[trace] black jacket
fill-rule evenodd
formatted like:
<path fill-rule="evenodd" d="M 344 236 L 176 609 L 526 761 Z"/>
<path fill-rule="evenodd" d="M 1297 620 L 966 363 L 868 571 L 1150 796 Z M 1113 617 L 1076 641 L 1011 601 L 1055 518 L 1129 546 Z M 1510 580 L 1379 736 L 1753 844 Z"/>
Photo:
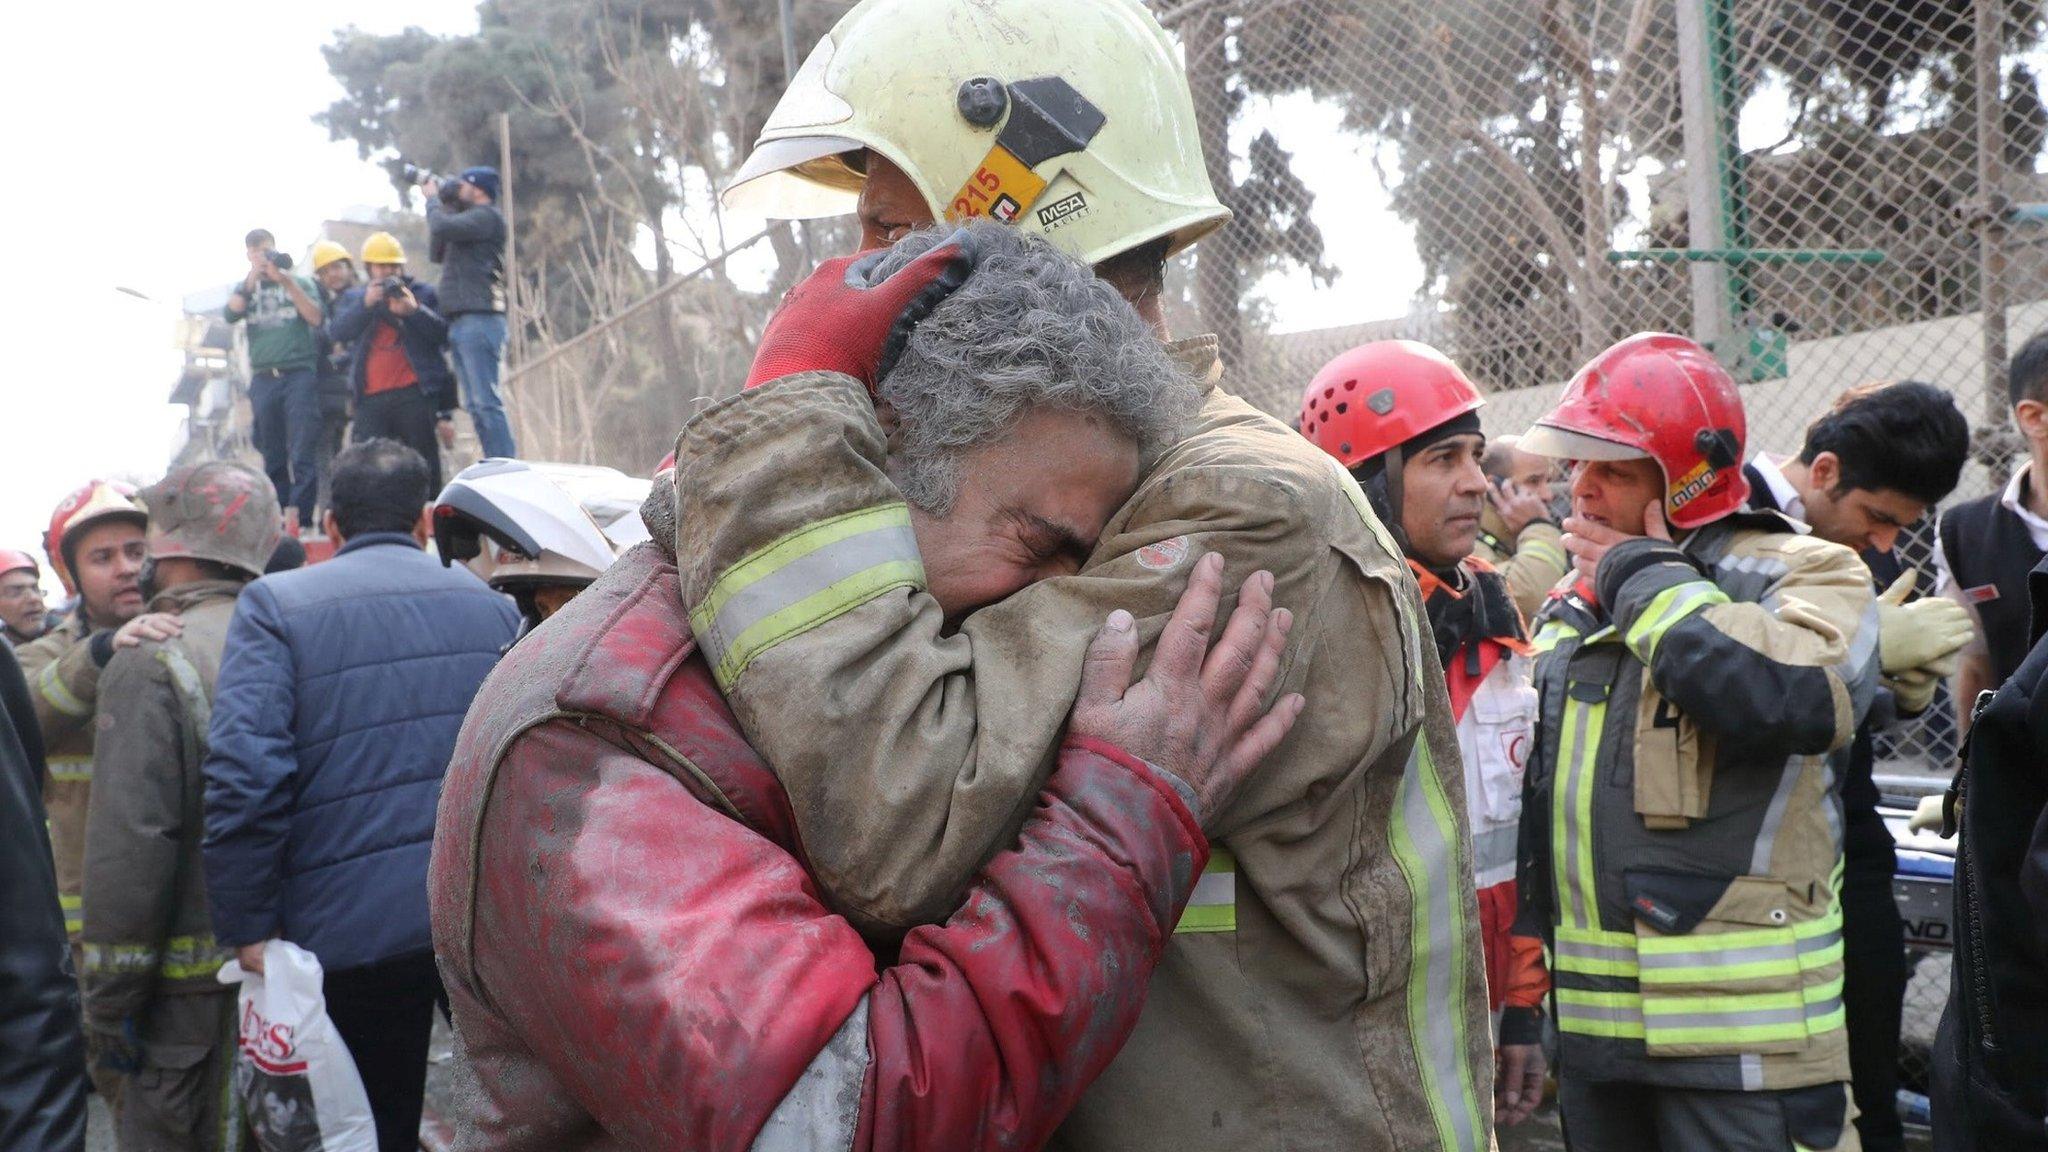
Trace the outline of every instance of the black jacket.
<path fill-rule="evenodd" d="M 11 651 L 0 644 L 0 707 L 8 722 L 0 724 L 0 1152 L 79 1152 L 85 1139 L 85 1065 L 77 987 L 68 966 L 68 947 L 40 794 L 45 768 L 42 745 L 22 672 Z"/>
<path fill-rule="evenodd" d="M 452 319 L 460 314 L 506 311 L 500 267 L 508 233 L 503 215 L 494 205 L 469 206 L 451 212 L 435 201 L 426 207 L 432 259 L 443 267 L 439 283 L 442 314 Z"/>
<path fill-rule="evenodd" d="M 350 347 L 349 377 L 351 394 L 360 401 L 366 387 L 367 366 L 376 326 L 395 326 L 400 333 L 400 346 L 412 366 L 422 392 L 432 400 L 437 412 L 451 412 L 459 407 L 458 384 L 447 362 L 448 324 L 441 311 L 435 287 L 408 275 L 402 277 L 419 306 L 403 319 L 392 314 L 382 302 L 375 310 L 364 306 L 366 286 L 351 288 L 338 299 L 333 316 L 325 326 L 325 333 L 333 342 Z"/>
<path fill-rule="evenodd" d="M 1956 941 L 1949 997 L 1935 1048 L 1932 1102 L 1936 1149 L 1946 1152 L 2040 1152 L 2048 1149 L 2048 643 L 2041 642 L 2048 609 L 2048 560 L 2029 575 L 2034 616 L 2029 653 L 1984 709 L 1970 733 L 1956 793 L 1961 835 L 1955 889 Z"/>

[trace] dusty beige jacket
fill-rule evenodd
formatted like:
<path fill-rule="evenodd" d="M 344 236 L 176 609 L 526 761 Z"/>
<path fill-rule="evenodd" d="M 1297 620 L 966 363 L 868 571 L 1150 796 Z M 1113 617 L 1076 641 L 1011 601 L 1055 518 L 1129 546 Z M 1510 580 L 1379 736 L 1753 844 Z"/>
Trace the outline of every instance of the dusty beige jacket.
<path fill-rule="evenodd" d="M 84 870 L 86 896 L 82 977 L 87 1017 L 105 1025 L 142 1017 L 155 997 L 171 993 L 233 995 L 214 976 L 229 954 L 214 943 L 202 859 L 204 763 L 213 689 L 241 582 L 205 581 L 168 590 L 152 600 L 149 611 L 177 613 L 185 624 L 180 638 L 117 651 L 104 671 L 97 723 L 96 774 L 99 792 L 91 807 Z"/>
<path fill-rule="evenodd" d="M 1533 623 L 1551 590 L 1563 579 L 1568 567 L 1559 529 L 1550 523 L 1540 521 L 1529 524 L 1516 539 L 1509 539 L 1506 534 L 1507 526 L 1497 510 L 1490 505 L 1482 510 L 1480 536 L 1473 554 L 1500 572 L 1507 581 L 1511 596 L 1527 622 Z"/>
<path fill-rule="evenodd" d="M 1211 389 L 1184 440 L 1165 455 L 1110 524 L 1082 574 L 1038 584 L 944 635 L 939 607 L 928 597 L 902 498 L 883 475 L 884 442 L 865 390 L 848 378 L 813 373 L 776 382 L 710 408 L 683 431 L 676 474 L 679 569 L 694 628 L 748 736 L 784 780 L 817 882 L 839 909 L 878 935 L 941 918 L 954 906 L 976 866 L 1015 833 L 1050 765 L 1093 631 L 1113 607 L 1131 610 L 1148 642 L 1157 636 L 1201 553 L 1224 553 L 1228 588 L 1261 567 L 1276 575 L 1276 601 L 1297 614 L 1281 687 L 1308 695 L 1304 720 L 1209 830 L 1222 844 L 1155 979 L 1137 1034 L 1054 1140 L 1053 1147 L 1191 1150 L 1211 1148 L 1482 1149 L 1490 1142 L 1491 1057 L 1459 760 L 1443 683 L 1412 577 L 1351 478 L 1296 433 L 1225 392 Z"/>
<path fill-rule="evenodd" d="M 43 787 L 60 896 L 70 940 L 77 945 L 83 921 L 82 885 L 86 823 L 93 776 L 94 736 L 92 722 L 101 669 L 91 653 L 91 631 L 80 608 L 57 627 L 15 651 L 27 681 L 47 751 L 48 777 Z"/>

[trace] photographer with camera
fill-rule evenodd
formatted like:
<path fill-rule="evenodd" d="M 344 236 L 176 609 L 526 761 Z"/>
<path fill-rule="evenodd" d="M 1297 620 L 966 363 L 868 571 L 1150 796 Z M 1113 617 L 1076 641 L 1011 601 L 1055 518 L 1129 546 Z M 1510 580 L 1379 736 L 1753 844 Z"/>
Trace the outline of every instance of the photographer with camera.
<path fill-rule="evenodd" d="M 319 341 L 316 334 L 326 318 L 318 286 L 311 279 L 294 273 L 292 257 L 277 250 L 274 235 L 258 228 L 244 238 L 250 271 L 232 291 L 223 313 L 228 323 L 247 322 L 253 440 L 281 505 L 295 509 L 300 532 L 310 529 L 318 492 L 320 438 L 322 419 L 318 380 Z"/>
<path fill-rule="evenodd" d="M 383 231 L 366 238 L 361 254 L 367 277 L 365 285 L 343 293 L 325 333 L 336 344 L 350 347 L 349 377 L 355 408 L 352 442 L 388 437 L 407 445 L 426 459 L 437 489 L 440 483 L 440 448 L 453 446 L 457 388 L 445 359 L 451 328 L 440 312 L 435 288 L 405 273 L 406 256 L 398 239 Z"/>
<path fill-rule="evenodd" d="M 498 390 L 499 366 L 506 339 L 505 294 L 502 278 L 502 256 L 509 230 L 495 203 L 501 183 L 497 169 L 479 166 L 465 169 L 455 181 L 446 181 L 412 168 L 428 194 L 427 219 L 433 260 L 442 266 L 440 290 L 449 323 L 449 339 L 473 423 L 487 457 L 514 457 L 517 450 Z"/>

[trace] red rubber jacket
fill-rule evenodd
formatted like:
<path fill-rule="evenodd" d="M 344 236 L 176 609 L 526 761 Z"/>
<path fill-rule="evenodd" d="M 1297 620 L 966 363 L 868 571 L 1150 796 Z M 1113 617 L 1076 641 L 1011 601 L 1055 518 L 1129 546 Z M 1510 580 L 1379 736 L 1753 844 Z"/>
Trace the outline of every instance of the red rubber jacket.
<path fill-rule="evenodd" d="M 1114 747 L 1071 739 L 1018 842 L 986 864 L 960 910 L 943 924 L 912 930 L 890 968 L 813 891 L 782 790 L 745 741 L 691 640 L 674 567 L 646 543 L 510 652 L 475 699 L 446 779 L 429 881 L 434 935 L 472 1090 L 458 1093 L 457 1147 L 511 1152 L 625 1148 L 723 1150 L 817 1147 L 918 1150 L 1038 1148 L 1123 1043 L 1137 1019 L 1146 986 L 1209 850 L 1173 783 Z"/>

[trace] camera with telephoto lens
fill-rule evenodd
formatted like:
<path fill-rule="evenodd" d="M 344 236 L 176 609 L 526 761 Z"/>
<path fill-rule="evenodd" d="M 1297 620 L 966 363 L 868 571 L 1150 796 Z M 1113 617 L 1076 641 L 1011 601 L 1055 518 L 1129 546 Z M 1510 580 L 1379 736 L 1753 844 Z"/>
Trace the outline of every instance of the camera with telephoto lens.
<path fill-rule="evenodd" d="M 399 168 L 402 178 L 415 186 L 423 186 L 430 182 L 439 181 L 438 198 L 444 206 L 454 206 L 460 203 L 460 179 L 440 175 L 431 170 L 406 161 L 400 161 Z"/>
<path fill-rule="evenodd" d="M 288 253 L 272 250 L 265 253 L 265 257 L 269 264 L 280 271 L 289 271 L 293 268 L 294 260 Z"/>

